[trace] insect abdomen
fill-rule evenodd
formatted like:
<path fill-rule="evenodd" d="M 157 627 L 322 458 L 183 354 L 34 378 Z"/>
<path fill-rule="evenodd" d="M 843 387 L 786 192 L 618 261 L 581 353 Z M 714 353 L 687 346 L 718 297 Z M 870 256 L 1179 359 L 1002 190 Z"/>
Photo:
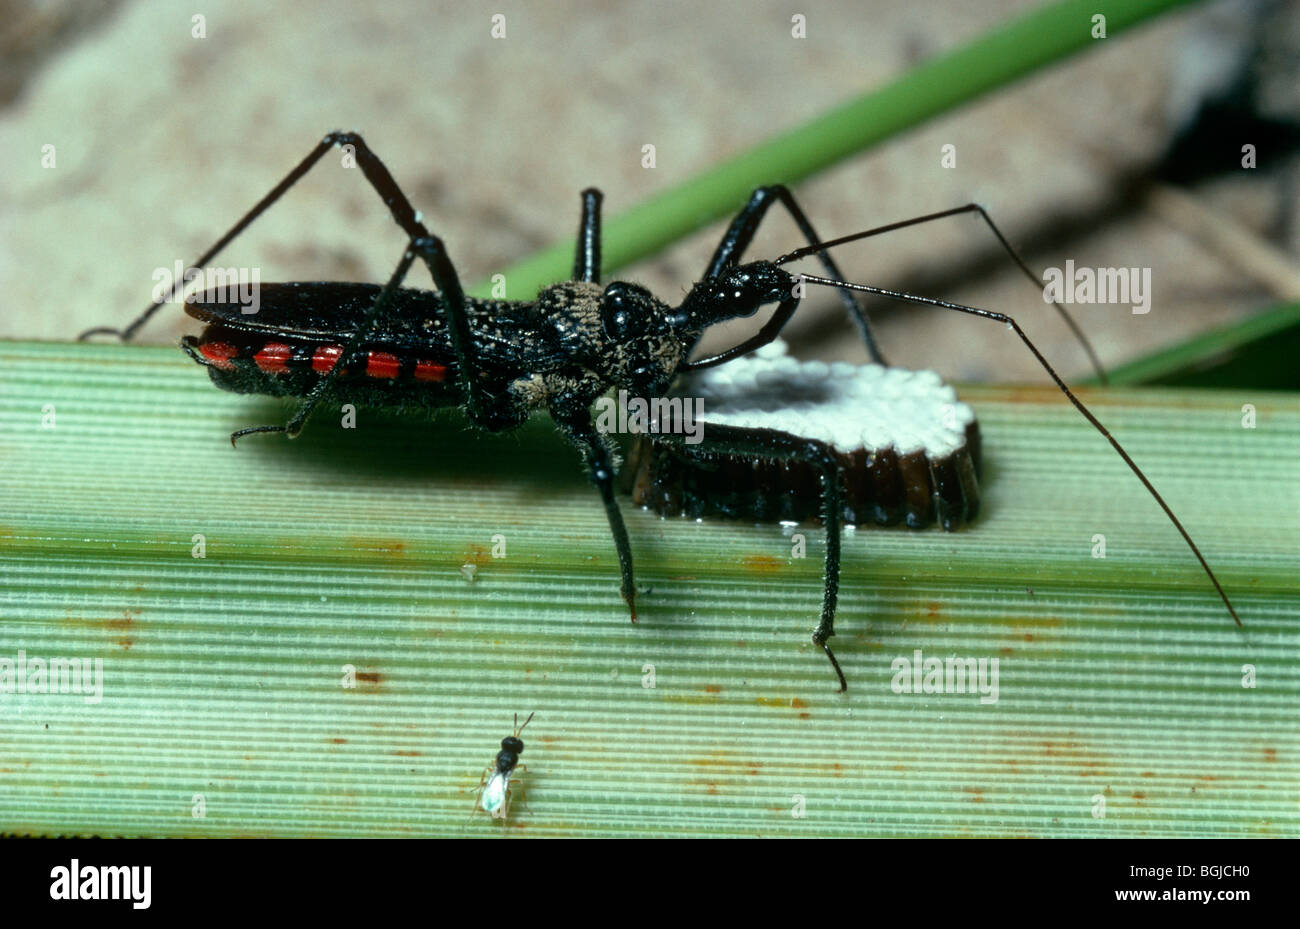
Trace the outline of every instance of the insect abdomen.
<path fill-rule="evenodd" d="M 314 385 L 340 362 L 343 344 L 262 335 L 210 325 L 197 340 L 186 340 L 191 356 L 207 367 L 216 386 L 233 392 L 295 397 L 305 396 Z M 335 394 L 372 406 L 422 404 L 438 407 L 457 402 L 453 365 L 389 346 L 363 348 L 360 362 L 343 371 L 335 383 Z"/>

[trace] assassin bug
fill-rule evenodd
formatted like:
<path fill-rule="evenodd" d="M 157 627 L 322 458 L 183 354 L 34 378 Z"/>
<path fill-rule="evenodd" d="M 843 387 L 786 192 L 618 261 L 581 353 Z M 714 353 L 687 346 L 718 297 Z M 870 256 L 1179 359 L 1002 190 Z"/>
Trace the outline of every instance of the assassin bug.
<path fill-rule="evenodd" d="M 531 712 L 522 725 L 518 724 L 517 713 L 514 718 L 515 725 L 512 736 L 502 739 L 501 749 L 491 765 L 486 769 L 481 777 L 475 811 L 481 809 L 495 819 L 506 819 L 512 798 L 510 781 L 514 772 L 526 768 L 519 761 L 519 756 L 524 750 L 524 742 L 518 737 L 535 714 Z M 522 796 L 523 790 L 521 785 L 520 790 Z"/>
<path fill-rule="evenodd" d="M 530 301 L 467 299 L 441 239 L 430 233 L 385 166 L 357 133 L 335 132 L 329 134 L 191 267 L 203 267 L 335 146 L 346 146 L 409 240 L 395 270 L 384 286 L 352 283 L 297 283 L 261 285 L 261 312 L 247 317 L 230 305 L 191 295 L 185 311 L 208 324 L 200 338 L 186 337 L 181 346 L 225 390 L 303 398 L 303 403 L 287 424 L 248 427 L 232 433 L 231 440 L 263 431 L 295 437 L 323 398 L 375 405 L 459 406 L 473 426 L 493 432 L 517 427 L 535 410 L 544 410 L 582 457 L 590 480 L 600 493 L 619 558 L 622 596 L 636 622 L 634 574 L 629 540 L 614 493 L 615 457 L 609 441 L 596 429 L 591 409 L 596 399 L 615 387 L 642 398 L 663 396 L 678 375 L 726 363 L 773 341 L 801 303 L 803 282 L 837 288 L 875 363 L 885 364 L 855 291 L 952 310 L 1001 322 L 1016 334 L 1074 406 L 1109 442 L 1160 505 L 1193 551 L 1238 626 L 1238 615 L 1191 537 L 1122 446 L 1073 393 L 1012 318 L 1002 313 L 845 281 L 827 249 L 880 234 L 965 213 L 978 214 L 1035 287 L 1040 283 L 980 206 L 973 203 L 822 242 L 789 190 L 779 185 L 758 188 L 730 224 L 701 279 L 675 308 L 636 284 L 618 281 L 600 286 L 600 191 L 585 190 L 572 280 L 544 288 Z M 811 639 L 829 658 L 843 692 L 847 682 L 831 647 L 839 582 L 843 504 L 838 461 L 827 444 L 783 431 L 712 425 L 698 451 L 714 454 L 802 462 L 821 476 L 825 553 L 823 604 Z M 810 244 L 771 261 L 740 262 L 764 217 L 779 202 Z M 758 333 L 729 349 L 695 361 L 688 360 L 703 332 L 715 323 L 752 316 L 769 303 L 777 308 Z M 124 329 L 96 328 L 81 335 L 108 333 L 127 341 L 184 283 L 178 280 Z M 400 286 L 417 257 L 429 267 L 436 293 Z M 789 273 L 780 266 L 815 255 L 829 277 Z M 1095 354 L 1060 304 L 1056 305 L 1099 369 Z M 683 435 L 665 431 L 655 441 L 682 443 Z"/>

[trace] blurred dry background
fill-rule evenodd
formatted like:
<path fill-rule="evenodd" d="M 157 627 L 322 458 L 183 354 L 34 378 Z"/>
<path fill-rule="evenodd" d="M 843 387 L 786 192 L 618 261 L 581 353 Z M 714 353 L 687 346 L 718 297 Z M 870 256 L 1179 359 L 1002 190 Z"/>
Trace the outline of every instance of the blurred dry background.
<path fill-rule="evenodd" d="M 579 189 L 603 187 L 610 215 L 1036 5 L 1030 0 L 871 2 L 796 0 L 701 4 L 686 0 L 620 4 L 387 2 L 180 3 L 152 0 L 38 2 L 0 1 L 0 243 L 0 337 L 69 340 L 89 325 L 123 325 L 149 301 L 153 269 L 191 261 L 332 128 L 360 129 L 447 244 L 464 280 L 477 281 L 576 229 Z M 1297 126 L 1300 122 L 1300 13 L 1295 2 L 1237 0 L 1197 5 L 1132 31 L 798 185 L 795 191 L 826 237 L 976 200 L 986 206 L 1034 268 L 1065 264 L 1152 268 L 1154 299 L 1149 315 L 1133 315 L 1127 306 L 1075 306 L 1074 311 L 1109 366 L 1300 294 Z M 221 264 L 259 266 L 263 280 L 383 279 L 400 253 L 403 238 L 368 185 L 328 156 L 281 204 L 222 255 Z M 977 220 L 968 216 L 850 246 L 838 255 L 851 278 L 1011 312 L 1069 376 L 1088 373 L 1083 353 Z M 1043 380 L 1031 357 L 999 326 L 936 311 L 887 308 L 878 317 L 883 342 L 893 363 L 936 367 L 953 379 Z M 622 272 L 671 299 L 698 277 L 724 226 L 720 222 L 655 259 Z M 859 359 L 864 356 L 834 299 L 818 293 L 790 333 L 802 355 Z M 801 244 L 788 220 L 773 218 L 750 253 L 773 255 Z M 143 330 L 142 341 L 170 342 L 194 323 L 171 309 Z M 1258 169 L 1239 168 L 1245 143 L 1258 145 Z M 791 14 L 807 16 L 807 39 L 791 39 Z M 493 13 L 505 14 L 506 38 L 490 37 Z M 940 167 L 944 144 L 956 145 L 957 168 Z M 641 147 L 656 145 L 657 167 L 641 167 Z M 46 145 L 55 146 L 55 168 L 41 165 Z M 207 37 L 192 37 L 198 13 Z"/>

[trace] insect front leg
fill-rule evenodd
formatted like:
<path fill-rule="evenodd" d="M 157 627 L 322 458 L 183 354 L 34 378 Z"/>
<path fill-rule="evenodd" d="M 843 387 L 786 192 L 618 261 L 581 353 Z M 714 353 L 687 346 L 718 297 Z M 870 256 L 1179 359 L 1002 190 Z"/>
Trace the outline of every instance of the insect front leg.
<path fill-rule="evenodd" d="M 606 439 L 596 429 L 589 409 L 575 402 L 562 400 L 552 403 L 551 414 L 557 426 L 583 457 L 589 479 L 600 493 L 620 562 L 621 585 L 620 592 L 629 609 L 632 622 L 637 622 L 635 603 L 635 583 L 632 557 L 628 535 L 614 492 L 615 467 L 613 453 Z"/>
<path fill-rule="evenodd" d="M 704 426 L 700 443 L 692 448 L 705 452 L 745 457 L 805 461 L 821 472 L 823 482 L 822 507 L 825 541 L 824 589 L 821 615 L 811 639 L 828 657 L 839 680 L 841 693 L 847 690 L 847 681 L 827 641 L 834 636 L 834 621 L 838 595 L 843 504 L 841 468 L 829 446 L 822 442 L 775 430 L 755 429 L 710 423 Z M 685 445 L 686 435 L 678 432 L 662 432 L 653 437 L 654 441 Z"/>
<path fill-rule="evenodd" d="M 588 188 L 582 192 L 582 211 L 573 274 L 573 280 L 597 283 L 600 277 L 601 259 L 601 205 L 603 198 L 602 192 L 595 188 Z"/>
<path fill-rule="evenodd" d="M 887 233 L 959 215 L 973 213 L 978 214 L 997 240 L 1004 251 L 1033 285 L 1036 291 L 1042 292 L 1042 281 L 1028 266 L 996 224 L 983 206 L 973 202 L 958 207 L 894 222 L 849 235 L 801 248 L 778 259 L 776 263 L 780 264 L 813 254 L 824 255 L 825 249 Z M 1108 377 L 1092 345 L 1077 323 L 1060 302 L 1052 299 L 1052 304 L 1069 328 L 1088 356 L 1101 384 L 1108 384 Z M 842 285 L 838 291 L 843 295 L 847 290 Z M 845 280 L 842 275 L 832 275 L 840 281 Z"/>
<path fill-rule="evenodd" d="M 761 223 L 774 203 L 780 203 L 785 207 L 808 242 L 808 251 L 816 253 L 823 266 L 832 277 L 844 279 L 832 257 L 821 248 L 821 241 L 807 216 L 788 189 L 781 184 L 755 188 L 748 202 L 735 217 L 716 250 L 704 275 L 705 280 L 716 279 L 728 268 L 738 263 L 753 239 Z M 840 289 L 841 298 L 858 327 L 873 361 L 882 365 L 886 363 L 877 343 L 867 314 L 852 290 Z"/>
<path fill-rule="evenodd" d="M 749 353 L 774 341 L 799 306 L 800 300 L 799 296 L 793 296 L 779 304 L 777 309 L 756 334 L 733 348 L 705 358 L 680 364 L 677 369 L 678 373 L 693 371 L 716 366 Z"/>

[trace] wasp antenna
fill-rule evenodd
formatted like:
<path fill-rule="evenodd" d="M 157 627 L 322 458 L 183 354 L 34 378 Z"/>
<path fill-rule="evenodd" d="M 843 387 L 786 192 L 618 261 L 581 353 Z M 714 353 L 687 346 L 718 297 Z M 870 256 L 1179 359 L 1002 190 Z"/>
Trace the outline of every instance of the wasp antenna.
<path fill-rule="evenodd" d="M 867 285 L 848 283 L 803 273 L 802 279 L 811 283 L 865 292 L 905 302 L 939 307 L 1005 323 L 1021 339 L 1059 388 L 1086 419 L 1104 436 L 1157 502 L 1184 539 L 1203 568 L 1238 627 L 1243 624 L 1216 576 L 1189 534 L 1160 494 L 1118 441 L 1070 389 L 1013 318 L 1005 314 L 984 309 Z"/>
<path fill-rule="evenodd" d="M 516 730 L 515 731 L 516 736 L 523 731 L 521 730 L 526 727 L 535 714 L 535 711 L 529 714 L 522 726 L 518 725 L 517 720 L 517 712 L 515 715 Z"/>

